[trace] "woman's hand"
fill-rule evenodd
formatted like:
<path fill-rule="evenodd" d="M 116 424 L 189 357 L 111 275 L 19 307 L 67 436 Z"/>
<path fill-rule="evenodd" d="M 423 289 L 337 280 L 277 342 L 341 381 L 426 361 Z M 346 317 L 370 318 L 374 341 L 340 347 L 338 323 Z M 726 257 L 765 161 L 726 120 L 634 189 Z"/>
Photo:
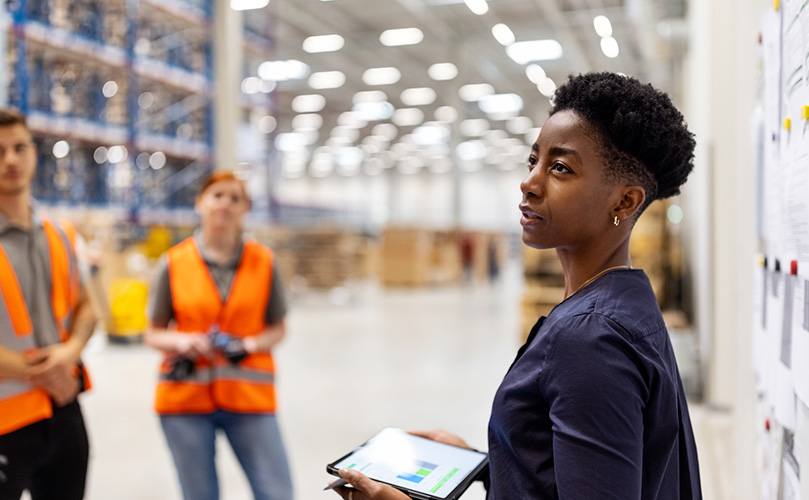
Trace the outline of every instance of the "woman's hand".
<path fill-rule="evenodd" d="M 472 449 L 464 440 L 457 436 L 442 430 L 432 430 L 430 431 L 408 431 L 408 433 L 417 436 L 432 440 L 438 442 L 466 449 Z"/>
<path fill-rule="evenodd" d="M 411 500 L 410 497 L 390 486 L 373 481 L 361 473 L 352 469 L 341 469 L 339 472 L 341 477 L 354 488 L 342 487 L 338 487 L 334 489 L 343 499 L 348 500 Z"/>
<path fill-rule="evenodd" d="M 196 334 L 176 334 L 175 343 L 175 347 L 176 353 L 184 357 L 194 360 L 200 357 L 212 357 L 213 349 L 210 338 L 207 334 L 201 333 Z"/>

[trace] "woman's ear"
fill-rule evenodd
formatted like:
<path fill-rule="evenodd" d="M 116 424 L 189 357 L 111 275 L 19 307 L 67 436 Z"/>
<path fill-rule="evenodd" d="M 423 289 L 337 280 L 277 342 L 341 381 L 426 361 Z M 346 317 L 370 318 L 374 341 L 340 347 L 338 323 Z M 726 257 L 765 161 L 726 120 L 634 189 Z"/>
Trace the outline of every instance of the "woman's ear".
<path fill-rule="evenodd" d="M 638 185 L 630 185 L 622 188 L 621 197 L 618 204 L 613 210 L 612 216 L 617 216 L 619 220 L 625 220 L 633 217 L 644 203 L 646 199 L 646 194 L 644 188 Z"/>

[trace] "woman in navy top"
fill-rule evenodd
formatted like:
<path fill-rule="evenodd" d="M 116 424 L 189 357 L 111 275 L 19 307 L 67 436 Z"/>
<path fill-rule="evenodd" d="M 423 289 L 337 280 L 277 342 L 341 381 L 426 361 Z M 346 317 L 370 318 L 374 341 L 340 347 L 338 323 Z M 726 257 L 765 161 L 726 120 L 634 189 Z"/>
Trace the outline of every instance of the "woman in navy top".
<path fill-rule="evenodd" d="M 541 130 L 528 160 L 528 174 L 521 184 L 523 241 L 533 248 L 556 248 L 565 276 L 566 299 L 536 323 L 495 395 L 489 427 L 489 470 L 486 478 L 489 500 L 576 499 L 701 499 L 696 448 L 685 398 L 669 337 L 648 278 L 641 270 L 631 269 L 628 244 L 635 220 L 652 201 L 676 195 L 693 167 L 694 140 L 682 117 L 665 94 L 626 76 L 600 72 L 573 77 L 555 93 L 551 115 Z M 337 488 L 344 499 L 407 500 L 407 495 L 349 469 L 340 473 L 355 489 Z M 468 448 L 463 439 L 441 432 L 426 432 L 424 436 Z"/>

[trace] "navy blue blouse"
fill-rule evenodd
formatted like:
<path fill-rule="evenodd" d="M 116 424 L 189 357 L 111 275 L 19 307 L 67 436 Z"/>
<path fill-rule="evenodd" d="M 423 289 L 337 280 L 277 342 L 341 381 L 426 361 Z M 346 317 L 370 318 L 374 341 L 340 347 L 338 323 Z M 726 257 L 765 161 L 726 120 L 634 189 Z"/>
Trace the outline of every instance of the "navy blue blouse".
<path fill-rule="evenodd" d="M 618 270 L 609 272 L 556 306 L 546 318 L 539 319 L 496 393 L 489 426 L 490 478 L 488 500 L 585 499 L 701 499 L 697 453 L 683 389 L 669 337 L 651 285 L 642 270 Z"/>

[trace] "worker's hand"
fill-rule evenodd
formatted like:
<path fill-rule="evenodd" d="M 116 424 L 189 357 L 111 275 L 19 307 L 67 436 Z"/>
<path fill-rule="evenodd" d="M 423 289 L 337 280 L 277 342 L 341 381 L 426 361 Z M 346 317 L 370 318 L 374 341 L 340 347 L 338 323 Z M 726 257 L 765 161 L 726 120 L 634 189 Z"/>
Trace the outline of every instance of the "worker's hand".
<path fill-rule="evenodd" d="M 193 334 L 177 334 L 175 349 L 178 355 L 194 360 L 200 357 L 211 357 L 213 353 L 213 347 L 209 336 L 204 333 L 195 333 Z"/>
<path fill-rule="evenodd" d="M 390 486 L 373 481 L 361 473 L 352 469 L 341 469 L 339 472 L 341 477 L 354 488 L 342 487 L 333 488 L 343 499 L 348 500 L 411 500 L 410 497 Z"/>
<path fill-rule="evenodd" d="M 433 430 L 429 431 L 408 431 L 408 433 L 417 436 L 458 447 L 468 449 L 472 449 L 464 440 L 457 436 L 442 430 Z"/>
<path fill-rule="evenodd" d="M 57 406 L 63 406 L 73 401 L 80 390 L 79 380 L 75 372 L 78 360 L 78 356 L 74 348 L 70 343 L 66 342 L 45 347 L 26 354 L 26 361 L 30 367 L 26 378 L 29 383 L 45 390 L 51 397 Z"/>

